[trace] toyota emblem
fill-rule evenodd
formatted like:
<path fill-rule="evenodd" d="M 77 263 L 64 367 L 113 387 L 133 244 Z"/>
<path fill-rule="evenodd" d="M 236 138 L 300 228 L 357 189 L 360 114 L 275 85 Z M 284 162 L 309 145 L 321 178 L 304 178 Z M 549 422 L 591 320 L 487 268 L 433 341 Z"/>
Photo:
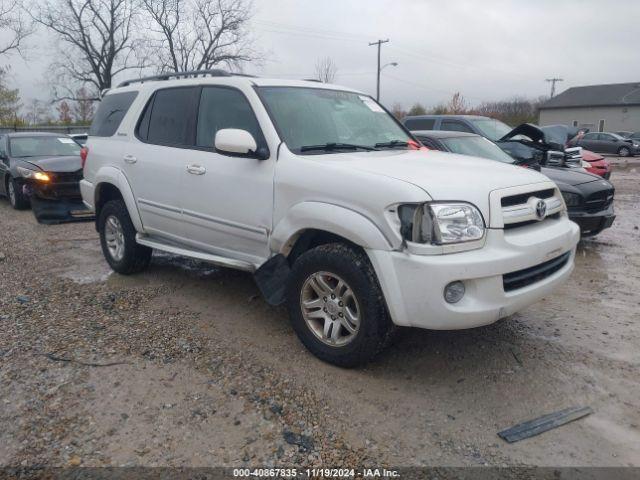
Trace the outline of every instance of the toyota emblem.
<path fill-rule="evenodd" d="M 542 200 L 539 200 L 536 204 L 536 215 L 538 219 L 538 220 L 542 220 L 545 218 L 546 214 L 546 202 Z"/>

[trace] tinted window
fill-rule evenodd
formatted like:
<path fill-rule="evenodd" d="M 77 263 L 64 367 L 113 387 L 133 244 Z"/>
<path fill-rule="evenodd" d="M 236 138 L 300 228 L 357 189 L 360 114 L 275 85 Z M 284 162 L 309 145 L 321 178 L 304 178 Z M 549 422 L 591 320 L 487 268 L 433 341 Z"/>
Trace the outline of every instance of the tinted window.
<path fill-rule="evenodd" d="M 89 135 L 106 137 L 114 135 L 126 113 L 137 95 L 137 92 L 126 92 L 124 93 L 115 93 L 106 96 L 101 100 L 89 131 Z"/>
<path fill-rule="evenodd" d="M 473 133 L 471 129 L 461 122 L 457 121 L 447 120 L 443 120 L 441 126 L 440 130 L 451 131 L 457 131 L 464 132 Z"/>
<path fill-rule="evenodd" d="M 583 136 L 584 141 L 585 140 L 596 140 L 598 135 L 594 133 L 588 133 Z"/>
<path fill-rule="evenodd" d="M 151 108 L 147 138 L 148 143 L 164 145 L 186 146 L 193 145 L 193 135 L 195 119 L 195 100 L 199 90 L 196 86 L 186 88 L 175 88 L 159 90 L 155 93 L 152 106 L 146 108 Z"/>
<path fill-rule="evenodd" d="M 248 101 L 242 93 L 234 89 L 218 87 L 205 87 L 202 91 L 199 108 L 196 141 L 196 145 L 202 147 L 213 147 L 215 135 L 218 130 L 229 128 L 245 130 L 252 134 L 258 144 L 263 143 L 258 122 Z"/>
<path fill-rule="evenodd" d="M 433 130 L 435 123 L 435 119 L 408 119 L 404 122 L 406 127 L 410 130 Z"/>
<path fill-rule="evenodd" d="M 599 134 L 599 140 L 604 141 L 611 141 L 615 138 L 611 135 L 607 134 Z"/>

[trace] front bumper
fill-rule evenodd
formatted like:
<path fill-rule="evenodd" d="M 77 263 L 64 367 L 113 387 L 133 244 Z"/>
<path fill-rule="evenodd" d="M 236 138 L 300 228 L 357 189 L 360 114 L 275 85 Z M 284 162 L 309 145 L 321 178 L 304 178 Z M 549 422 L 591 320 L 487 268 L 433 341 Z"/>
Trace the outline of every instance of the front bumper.
<path fill-rule="evenodd" d="M 496 229 L 488 230 L 485 246 L 480 249 L 460 253 L 439 255 L 415 255 L 404 252 L 372 250 L 367 251 L 379 279 L 393 322 L 398 325 L 440 330 L 465 329 L 489 324 L 514 313 L 550 294 L 569 277 L 573 269 L 575 250 L 580 234 L 577 225 L 563 218 L 507 231 Z M 503 274 L 529 269 L 559 257 L 568 252 L 568 259 L 560 268 L 544 278 L 523 287 L 504 292 Z M 455 280 L 463 280 L 466 290 L 464 297 L 458 303 L 450 304 L 444 300 L 443 292 L 446 285 Z"/>
<path fill-rule="evenodd" d="M 571 220 L 579 225 L 582 236 L 591 236 L 596 235 L 605 229 L 611 227 L 616 217 L 614 213 L 613 203 L 607 209 L 594 213 L 575 211 L 569 211 L 569 217 Z"/>
<path fill-rule="evenodd" d="M 92 211 L 87 209 L 82 200 L 77 198 L 69 199 L 62 199 L 54 200 L 42 198 L 34 194 L 31 198 L 32 210 L 38 222 L 44 224 L 54 224 L 93 220 L 95 217 Z"/>

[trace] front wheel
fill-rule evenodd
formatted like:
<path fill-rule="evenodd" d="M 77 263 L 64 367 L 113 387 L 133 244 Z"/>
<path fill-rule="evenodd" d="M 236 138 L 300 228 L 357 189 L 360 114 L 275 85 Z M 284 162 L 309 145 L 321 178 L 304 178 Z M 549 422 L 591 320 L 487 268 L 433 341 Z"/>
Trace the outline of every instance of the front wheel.
<path fill-rule="evenodd" d="M 22 210 L 26 209 L 30 206 L 30 202 L 28 197 L 23 194 L 21 186 L 16 181 L 13 177 L 8 177 L 6 185 L 7 196 L 12 207 L 17 210 Z"/>
<path fill-rule="evenodd" d="M 151 248 L 140 245 L 136 242 L 136 231 L 123 200 L 111 200 L 105 204 L 101 210 L 98 222 L 98 227 L 102 249 L 106 260 L 114 271 L 126 275 L 136 273 L 145 269 L 150 263 L 152 252 Z"/>
<path fill-rule="evenodd" d="M 327 362 L 343 367 L 353 367 L 368 362 L 386 346 L 393 330 L 381 290 L 374 271 L 366 255 L 362 252 L 343 244 L 334 243 L 317 247 L 301 255 L 293 264 L 287 292 L 288 309 L 293 328 L 302 342 L 314 355 Z"/>
<path fill-rule="evenodd" d="M 621 157 L 626 157 L 630 156 L 631 152 L 629 148 L 627 147 L 621 147 L 618 151 L 618 155 Z"/>

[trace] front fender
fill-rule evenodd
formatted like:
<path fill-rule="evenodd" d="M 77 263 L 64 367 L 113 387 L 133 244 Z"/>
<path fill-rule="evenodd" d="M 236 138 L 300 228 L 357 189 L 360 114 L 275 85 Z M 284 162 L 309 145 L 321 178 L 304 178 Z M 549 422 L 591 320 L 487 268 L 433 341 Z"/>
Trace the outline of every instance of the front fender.
<path fill-rule="evenodd" d="M 144 228 L 133 192 L 127 178 L 122 170 L 111 166 L 101 167 L 96 173 L 95 178 L 95 190 L 94 205 L 97 205 L 100 193 L 100 186 L 106 184 L 110 184 L 114 186 L 118 189 L 122 196 L 133 224 L 138 232 L 143 232 Z"/>
<path fill-rule="evenodd" d="M 298 237 L 304 230 L 315 229 L 338 235 L 364 248 L 380 250 L 393 250 L 394 248 L 391 242 L 376 225 L 373 221 L 360 213 L 341 206 L 321 202 L 310 201 L 296 204 L 287 213 L 276 225 L 270 239 L 270 245 L 271 251 L 287 255 Z"/>

